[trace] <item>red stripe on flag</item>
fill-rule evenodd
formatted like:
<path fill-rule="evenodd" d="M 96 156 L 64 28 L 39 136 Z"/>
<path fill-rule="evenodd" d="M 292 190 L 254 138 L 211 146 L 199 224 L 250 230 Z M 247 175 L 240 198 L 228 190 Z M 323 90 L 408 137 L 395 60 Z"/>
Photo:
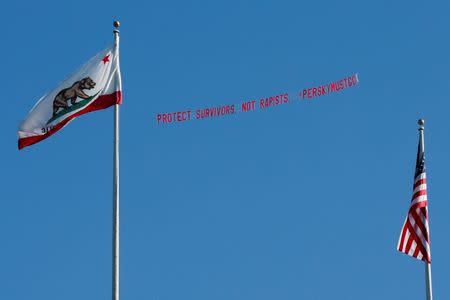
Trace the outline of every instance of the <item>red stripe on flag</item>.
<path fill-rule="evenodd" d="M 412 243 L 415 240 L 412 237 L 411 229 L 408 228 L 408 230 L 410 234 L 406 244 L 404 253 L 408 254 L 410 250 Z M 410 225 L 408 221 L 407 225 Z"/>
<path fill-rule="evenodd" d="M 122 96 L 121 91 L 117 91 L 111 94 L 99 96 L 93 103 L 81 110 L 68 117 L 60 122 L 54 127 L 46 133 L 42 135 L 27 137 L 19 139 L 18 144 L 19 150 L 25 147 L 32 145 L 41 141 L 49 137 L 58 131 L 62 128 L 69 122 L 75 118 L 81 115 L 98 110 L 104 109 L 116 104 L 122 104 Z"/>
<path fill-rule="evenodd" d="M 414 189 L 418 186 L 422 184 L 426 184 L 426 178 L 422 179 L 421 179 L 416 182 L 415 181 L 414 188 Z"/>
<path fill-rule="evenodd" d="M 421 196 L 427 195 L 427 190 L 425 189 L 417 191 L 413 196 L 412 199 L 413 200 L 418 197 Z"/>
<path fill-rule="evenodd" d="M 428 261 L 428 254 L 425 247 L 422 243 L 422 242 L 418 237 L 415 231 L 410 222 L 407 222 L 408 229 L 410 233 L 410 237 L 408 243 L 413 240 L 416 242 L 417 246 L 420 250 L 422 252 L 423 256 L 422 260 Z M 408 248 L 405 252 L 407 255 L 410 249 Z"/>
<path fill-rule="evenodd" d="M 408 220 L 406 219 L 402 229 L 401 237 L 400 238 L 400 242 L 398 248 L 399 251 L 402 251 L 405 237 L 407 231 L 406 222 L 408 222 Z"/>
<path fill-rule="evenodd" d="M 428 203 L 427 199 L 426 201 L 423 201 L 416 203 L 410 207 L 412 208 L 410 209 L 422 208 L 427 207 Z"/>
<path fill-rule="evenodd" d="M 416 211 L 414 210 L 413 210 L 410 212 L 415 221 L 416 224 L 414 225 L 417 226 L 419 228 L 422 233 L 422 234 L 427 242 L 428 242 L 427 230 L 426 229 L 420 217 L 421 216 L 418 216 Z"/>

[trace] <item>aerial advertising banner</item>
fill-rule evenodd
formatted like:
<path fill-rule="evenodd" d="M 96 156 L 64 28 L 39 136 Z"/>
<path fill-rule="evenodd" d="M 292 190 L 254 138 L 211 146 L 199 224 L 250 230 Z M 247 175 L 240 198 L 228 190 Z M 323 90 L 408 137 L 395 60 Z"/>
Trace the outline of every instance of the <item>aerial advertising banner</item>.
<path fill-rule="evenodd" d="M 235 104 L 226 104 L 195 109 L 188 109 L 180 111 L 170 112 L 165 112 L 156 114 L 156 121 L 158 125 L 179 123 L 196 120 L 221 117 L 238 113 L 243 113 L 258 110 L 265 110 L 277 106 L 292 103 L 292 97 L 286 92 L 275 95 L 272 95 L 267 97 L 263 97 L 258 100 L 254 99 Z M 332 82 L 312 87 L 306 88 L 300 91 L 297 96 L 302 100 L 309 100 L 329 94 L 339 92 L 350 87 L 356 86 L 359 82 L 358 74 L 354 74 Z"/>

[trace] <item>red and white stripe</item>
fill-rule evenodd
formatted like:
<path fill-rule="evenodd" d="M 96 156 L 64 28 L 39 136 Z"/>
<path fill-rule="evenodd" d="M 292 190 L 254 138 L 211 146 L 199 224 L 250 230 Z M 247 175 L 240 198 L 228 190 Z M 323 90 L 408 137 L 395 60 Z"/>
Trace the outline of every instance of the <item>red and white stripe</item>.
<path fill-rule="evenodd" d="M 409 210 L 401 232 L 397 248 L 399 251 L 418 259 L 426 262 L 431 263 L 430 240 L 429 236 L 427 191 L 426 182 L 426 173 L 422 172 L 416 176 L 414 184 L 413 196 Z"/>

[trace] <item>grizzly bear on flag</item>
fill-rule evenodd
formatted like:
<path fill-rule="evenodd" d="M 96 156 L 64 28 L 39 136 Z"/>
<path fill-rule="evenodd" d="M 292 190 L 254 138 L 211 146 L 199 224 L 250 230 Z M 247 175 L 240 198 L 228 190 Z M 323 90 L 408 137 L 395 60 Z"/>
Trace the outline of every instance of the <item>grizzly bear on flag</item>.
<path fill-rule="evenodd" d="M 95 87 L 95 82 L 89 77 L 87 77 L 75 82 L 70 88 L 66 88 L 60 91 L 55 97 L 53 103 L 53 116 L 55 116 L 60 107 L 61 108 L 65 109 L 69 108 L 68 101 L 69 99 L 71 103 L 74 106 L 78 97 L 85 99 L 89 98 L 90 96 L 84 93 L 83 90 L 87 89 L 89 90 Z"/>

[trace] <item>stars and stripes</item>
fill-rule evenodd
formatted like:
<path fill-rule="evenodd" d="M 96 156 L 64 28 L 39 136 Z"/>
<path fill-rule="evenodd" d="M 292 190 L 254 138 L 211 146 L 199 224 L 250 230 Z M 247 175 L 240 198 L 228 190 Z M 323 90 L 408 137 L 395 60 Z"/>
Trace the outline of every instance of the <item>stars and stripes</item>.
<path fill-rule="evenodd" d="M 426 180 L 425 161 L 423 146 L 423 128 L 421 128 L 419 144 L 416 164 L 416 168 L 414 181 L 413 194 L 409 210 L 401 232 L 397 248 L 399 251 L 418 259 L 426 262 L 431 263 L 430 243 L 428 219 L 428 208 Z"/>

